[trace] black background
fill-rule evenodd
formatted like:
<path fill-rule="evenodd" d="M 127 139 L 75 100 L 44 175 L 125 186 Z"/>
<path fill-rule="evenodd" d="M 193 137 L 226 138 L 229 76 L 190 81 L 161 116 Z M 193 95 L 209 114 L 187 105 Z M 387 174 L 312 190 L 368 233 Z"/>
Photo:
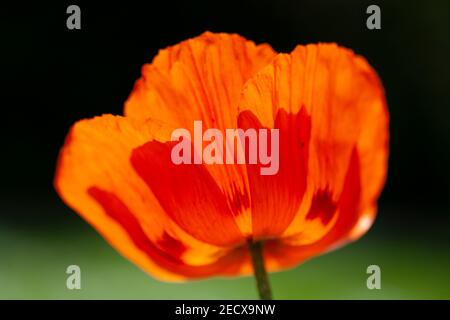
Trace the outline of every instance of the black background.
<path fill-rule="evenodd" d="M 36 206 L 63 206 L 53 188 L 52 183 L 58 151 L 70 126 L 77 120 L 105 113 L 121 114 L 123 105 L 144 63 L 150 62 L 159 49 L 198 35 L 205 31 L 238 33 L 258 43 L 267 42 L 280 52 L 289 52 L 298 44 L 333 41 L 350 48 L 366 57 L 378 72 L 386 90 L 391 119 L 391 152 L 387 184 L 380 201 L 380 208 L 388 206 L 399 208 L 383 219 L 412 223 L 427 220 L 447 219 L 449 210 L 450 170 L 450 91 L 450 2 L 446 1 L 253 1 L 129 1 L 90 3 L 84 1 L 60 2 L 54 5 L 39 3 L 31 4 L 2 5 L 0 13 L 1 55 L 0 63 L 1 83 L 1 166 L 2 170 L 1 203 L 14 207 L 28 202 Z M 366 7 L 374 2 L 382 8 L 382 30 L 366 29 Z M 67 30 L 66 25 L 66 7 L 74 3 L 81 7 L 81 30 Z M 40 217 L 58 213 L 50 210 L 39 212 Z M 32 210 L 27 210 L 26 215 L 37 214 Z"/>
<path fill-rule="evenodd" d="M 428 300 L 416 301 L 379 301 L 356 300 L 350 301 L 334 300 L 318 301 L 278 300 L 274 301 L 206 300 L 194 301 L 190 300 L 140 301 L 106 301 L 102 300 L 90 301 L 0 301 L 2 310 L 8 309 L 19 315 L 39 314 L 51 319 L 59 319 L 60 312 L 49 312 L 59 308 L 63 312 L 70 311 L 73 318 L 81 318 L 88 312 L 94 316 L 107 316 L 111 315 L 125 317 L 139 317 L 150 310 L 153 318 L 157 317 L 167 319 L 182 319 L 189 316 L 175 315 L 176 308 L 182 306 L 203 306 L 215 309 L 216 313 L 210 312 L 206 319 L 290 319 L 295 314 L 306 316 L 315 315 L 319 309 L 321 315 L 333 317 L 344 316 L 350 319 L 359 319 L 359 315 L 370 311 L 371 318 L 382 318 L 388 311 L 391 316 L 407 317 L 418 316 L 428 317 L 442 315 L 448 309 L 449 301 L 432 301 Z M 234 308 L 234 306 L 249 305 L 275 305 L 275 312 L 271 315 L 227 314 L 219 314 L 222 305 L 226 307 Z M 201 315 L 188 317 L 192 319 L 202 319 Z M 243 310 L 239 306 L 236 310 Z"/>

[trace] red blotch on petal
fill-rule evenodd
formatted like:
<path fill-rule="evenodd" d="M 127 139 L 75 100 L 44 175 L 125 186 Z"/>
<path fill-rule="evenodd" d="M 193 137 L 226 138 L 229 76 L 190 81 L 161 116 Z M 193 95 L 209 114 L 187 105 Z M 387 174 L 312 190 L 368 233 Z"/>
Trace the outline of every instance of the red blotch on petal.
<path fill-rule="evenodd" d="M 320 219 L 324 225 L 327 225 L 334 215 L 336 211 L 337 207 L 336 203 L 333 201 L 332 196 L 329 190 L 319 190 L 313 197 L 311 207 L 306 216 L 306 219 L 311 220 L 318 218 Z"/>
<path fill-rule="evenodd" d="M 308 153 L 311 125 L 310 117 L 306 113 L 305 108 L 301 108 L 299 112 L 295 114 L 288 113 L 283 109 L 278 109 L 273 128 L 279 130 L 279 171 L 273 175 L 261 175 L 261 168 L 267 166 L 259 164 L 247 164 L 247 168 L 251 198 L 251 205 L 254 237 L 259 238 L 279 236 L 288 226 L 296 214 L 302 201 L 306 186 L 306 177 Z M 259 120 L 251 111 L 246 110 L 240 113 L 238 120 L 239 127 L 245 130 L 250 128 L 259 129 L 264 129 Z M 267 144 L 269 151 L 272 143 L 269 132 Z"/>
<path fill-rule="evenodd" d="M 200 240 L 217 246 L 233 246 L 245 241 L 236 223 L 232 212 L 229 207 L 225 196 L 204 166 L 199 164 L 174 164 L 171 159 L 171 151 L 175 142 L 162 143 L 157 141 L 151 141 L 134 150 L 131 157 L 131 162 L 138 175 L 143 179 L 156 197 L 162 207 L 175 222 L 188 233 Z"/>
<path fill-rule="evenodd" d="M 150 256 L 159 255 L 163 255 L 165 259 L 167 259 L 175 263 L 182 263 L 180 256 L 186 249 L 182 243 L 178 242 L 175 244 L 175 239 L 168 240 L 167 236 L 157 243 L 164 250 L 159 250 L 152 241 L 148 238 L 137 219 L 124 203 L 114 194 L 96 187 L 90 187 L 88 190 L 88 194 L 92 196 L 103 208 L 106 214 L 120 224 L 128 234 L 135 245 L 141 250 Z"/>
<path fill-rule="evenodd" d="M 163 234 L 162 238 L 155 244 L 148 238 L 137 219 L 128 208 L 116 195 L 112 193 L 93 186 L 88 189 L 88 194 L 100 204 L 107 215 L 118 223 L 125 230 L 136 247 L 146 254 L 151 261 L 170 271 L 188 278 L 201 278 L 207 276 L 221 274 L 235 274 L 239 269 L 246 256 L 246 252 L 241 249 L 235 249 L 225 254 L 212 263 L 196 266 L 186 264 L 180 257 L 186 248 L 182 243 L 167 234 Z"/>

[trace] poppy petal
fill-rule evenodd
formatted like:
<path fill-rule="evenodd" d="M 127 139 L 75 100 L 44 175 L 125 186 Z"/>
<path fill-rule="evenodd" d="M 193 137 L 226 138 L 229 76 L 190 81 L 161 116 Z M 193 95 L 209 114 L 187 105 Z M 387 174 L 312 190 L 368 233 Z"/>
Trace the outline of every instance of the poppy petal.
<path fill-rule="evenodd" d="M 205 243 L 189 235 L 175 223 L 165 212 L 154 195 L 145 183 L 136 173 L 130 163 L 130 157 L 133 150 L 159 135 L 159 126 L 141 125 L 122 117 L 105 115 L 94 119 L 78 121 L 72 128 L 60 153 L 54 184 L 57 191 L 63 200 L 93 226 L 114 247 L 126 257 L 151 274 L 161 279 L 174 280 L 231 272 L 238 272 L 241 259 L 239 253 Z M 232 260 L 236 265 L 230 267 Z"/>
<path fill-rule="evenodd" d="M 207 276 L 221 274 L 226 275 L 239 273 L 240 266 L 246 256 L 245 252 L 240 248 L 229 251 L 219 256 L 215 261 L 201 265 L 192 266 L 184 262 L 181 257 L 186 248 L 182 243 L 175 239 L 165 232 L 160 240 L 156 242 L 151 241 L 143 229 L 141 224 L 134 215 L 121 200 L 112 193 L 100 189 L 96 187 L 90 187 L 88 192 L 102 207 L 105 213 L 124 228 L 133 244 L 147 256 L 149 260 L 157 262 L 158 266 L 163 268 L 167 271 L 175 273 L 178 276 L 189 278 L 201 278 Z"/>
<path fill-rule="evenodd" d="M 360 175 L 360 161 L 356 149 L 354 149 L 348 166 L 342 193 L 336 205 L 337 210 L 335 221 L 332 228 L 323 236 L 320 239 L 310 243 L 298 244 L 302 239 L 301 234 L 268 242 L 265 247 L 266 251 L 266 256 L 273 271 L 284 268 L 291 267 L 312 257 L 337 248 L 352 240 L 351 235 L 354 228 L 361 219 L 361 212 L 360 201 L 362 189 Z"/>
<path fill-rule="evenodd" d="M 355 148 L 358 156 L 361 184 L 361 188 L 358 206 L 359 219 L 354 223 L 352 231 L 344 236 L 356 238 L 365 232 L 373 219 L 376 211 L 376 203 L 385 180 L 388 151 L 388 116 L 383 89 L 379 79 L 375 72 L 363 58 L 346 49 L 333 44 L 299 46 L 290 54 L 280 54 L 269 64 L 248 81 L 244 88 L 239 110 L 252 112 L 261 123 L 262 127 L 274 128 L 279 110 L 284 110 L 289 114 L 296 114 L 303 109 L 311 120 L 311 130 L 308 149 L 306 191 L 298 211 L 282 236 L 295 238 L 298 244 L 309 244 L 319 240 L 337 224 L 337 212 L 336 203 L 340 200 L 346 177 L 348 166 Z M 273 197 L 278 197 L 281 192 L 275 188 L 271 193 Z"/>
<path fill-rule="evenodd" d="M 125 105 L 125 116 L 142 121 L 150 119 L 167 127 L 188 129 L 193 135 L 193 121 L 202 121 L 204 130 L 214 127 L 224 133 L 227 128 L 237 128 L 238 104 L 243 84 L 273 59 L 275 53 L 268 44 L 257 45 L 236 34 L 214 33 L 206 32 L 201 35 L 160 51 L 151 64 L 145 65 L 142 70 L 142 77 L 137 81 L 133 90 Z M 245 166 L 233 165 L 208 165 L 206 168 L 217 183 L 229 202 L 241 232 L 245 234 L 251 234 L 251 213 L 246 205 L 249 192 L 246 177 Z M 169 134 L 164 141 L 171 140 Z"/>
<path fill-rule="evenodd" d="M 160 204 L 172 219 L 187 232 L 201 241 L 220 246 L 236 246 L 246 241 L 238 227 L 224 195 L 203 164 L 174 164 L 171 159 L 171 153 L 174 142 L 163 143 L 156 141 L 151 141 L 133 150 L 131 162 L 135 170 L 146 183 L 156 196 Z"/>
<path fill-rule="evenodd" d="M 125 116 L 143 121 L 150 119 L 179 128 L 190 128 L 194 120 L 202 120 L 205 127 L 222 129 L 235 127 L 237 119 L 237 109 L 242 87 L 247 80 L 271 61 L 276 54 L 268 44 L 257 45 L 236 34 L 230 34 L 206 32 L 199 36 L 169 47 L 160 51 L 151 64 L 144 65 L 142 69 L 142 76 L 136 83 L 134 88 L 125 105 Z"/>
<path fill-rule="evenodd" d="M 274 174 L 262 175 L 262 169 L 268 165 L 263 164 L 247 164 L 248 179 L 250 188 L 252 220 L 252 236 L 257 239 L 276 237 L 282 234 L 289 225 L 299 209 L 306 186 L 306 176 L 310 127 L 310 119 L 302 109 L 295 115 L 289 114 L 283 109 L 279 109 L 274 122 L 274 128 L 278 130 L 278 141 L 272 141 L 268 132 L 267 150 L 271 149 L 272 144 L 279 144 L 272 150 L 278 153 L 278 157 L 272 156 L 270 165 L 279 169 Z M 243 111 L 239 117 L 239 126 L 245 130 L 250 128 L 263 129 L 257 118 L 249 111 Z M 261 149 L 261 141 L 259 141 L 259 149 Z"/>

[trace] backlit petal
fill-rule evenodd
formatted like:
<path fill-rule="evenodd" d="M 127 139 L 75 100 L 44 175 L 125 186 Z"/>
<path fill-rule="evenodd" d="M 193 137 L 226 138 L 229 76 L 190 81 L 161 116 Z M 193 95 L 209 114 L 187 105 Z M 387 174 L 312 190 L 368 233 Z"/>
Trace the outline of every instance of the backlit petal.
<path fill-rule="evenodd" d="M 145 65 L 142 70 L 142 77 L 137 81 L 133 90 L 125 105 L 125 116 L 142 121 L 150 119 L 155 122 L 174 129 L 183 127 L 193 132 L 193 121 L 200 120 L 203 124 L 203 129 L 216 128 L 224 133 L 227 128 L 237 128 L 238 104 L 244 83 L 258 71 L 272 60 L 276 54 L 268 44 L 257 45 L 236 34 L 212 33 L 206 32 L 201 35 L 160 51 L 151 64 Z M 206 168 L 225 195 L 241 231 L 248 235 L 251 231 L 251 213 L 245 205 L 249 193 L 244 166 L 224 165 L 215 166 L 211 165 Z M 166 142 L 171 137 L 167 135 Z"/>
<path fill-rule="evenodd" d="M 142 268 L 156 277 L 171 280 L 220 274 L 239 271 L 242 258 L 239 252 L 205 243 L 191 236 L 176 224 L 164 211 L 157 199 L 147 185 L 136 173 L 130 161 L 133 150 L 145 144 L 159 134 L 158 126 L 141 126 L 126 118 L 106 115 L 89 120 L 80 121 L 73 126 L 60 153 L 55 181 L 55 186 L 62 199 L 75 210 L 103 235 L 107 241 L 121 253 Z"/>
<path fill-rule="evenodd" d="M 244 243 L 245 239 L 236 224 L 235 220 L 224 195 L 203 164 L 184 164 L 176 165 L 171 160 L 171 152 L 174 142 L 162 143 L 155 141 L 151 141 L 134 150 L 131 157 L 131 163 L 136 171 L 143 179 L 156 196 L 160 204 L 174 221 L 190 234 L 202 241 L 221 246 L 234 246 Z"/>
<path fill-rule="evenodd" d="M 281 236 L 288 238 L 291 244 L 302 245 L 314 244 L 327 234 L 340 234 L 334 240 L 338 242 L 357 238 L 367 230 L 376 213 L 376 203 L 385 179 L 388 153 L 388 116 L 383 89 L 377 75 L 365 60 L 351 51 L 332 44 L 299 46 L 290 54 L 281 54 L 246 83 L 240 103 L 240 112 L 252 112 L 264 127 L 274 128 L 279 110 L 283 110 L 289 115 L 294 115 L 303 109 L 311 120 L 311 134 L 308 146 L 308 152 L 305 195 L 295 216 Z M 338 209 L 353 153 L 358 160 L 359 194 L 357 201 L 357 219 L 353 219 L 351 225 L 344 230 L 339 222 L 339 216 L 346 215 Z M 275 198 L 282 197 L 283 191 L 274 187 L 270 196 Z M 279 213 L 282 220 L 285 213 Z M 293 197 L 290 205 L 295 204 Z"/>

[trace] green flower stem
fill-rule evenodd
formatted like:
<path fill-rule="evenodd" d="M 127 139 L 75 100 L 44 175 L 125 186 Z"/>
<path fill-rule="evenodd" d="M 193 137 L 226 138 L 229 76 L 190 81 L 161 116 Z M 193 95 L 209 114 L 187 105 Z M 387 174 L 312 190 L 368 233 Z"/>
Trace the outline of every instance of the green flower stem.
<path fill-rule="evenodd" d="M 261 241 L 255 242 L 250 241 L 248 244 L 249 249 L 252 259 L 254 274 L 260 299 L 265 300 L 272 300 L 272 294 L 269 281 L 268 275 L 264 265 L 263 248 L 263 244 Z"/>

